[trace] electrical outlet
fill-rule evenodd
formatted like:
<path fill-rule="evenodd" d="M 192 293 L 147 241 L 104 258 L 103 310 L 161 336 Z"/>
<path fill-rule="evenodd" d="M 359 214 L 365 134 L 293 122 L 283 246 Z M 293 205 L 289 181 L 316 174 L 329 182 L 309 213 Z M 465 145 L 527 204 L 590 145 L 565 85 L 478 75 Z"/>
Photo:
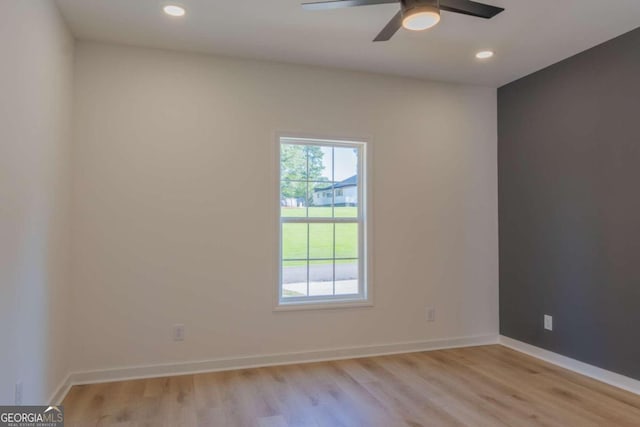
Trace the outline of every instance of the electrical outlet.
<path fill-rule="evenodd" d="M 553 329 L 553 317 L 549 315 L 544 315 L 544 328 L 547 330 L 552 331 Z"/>
<path fill-rule="evenodd" d="M 184 341 L 185 337 L 185 332 L 184 325 L 182 324 L 176 324 L 175 326 L 174 324 L 173 336 L 173 340 L 176 341 Z"/>
<path fill-rule="evenodd" d="M 429 322 L 435 322 L 436 318 L 436 312 L 435 308 L 429 307 L 427 307 L 426 310 L 426 320 Z"/>
<path fill-rule="evenodd" d="M 22 405 L 23 399 L 23 385 L 22 381 L 19 381 L 15 383 L 15 396 L 14 394 L 15 405 Z"/>

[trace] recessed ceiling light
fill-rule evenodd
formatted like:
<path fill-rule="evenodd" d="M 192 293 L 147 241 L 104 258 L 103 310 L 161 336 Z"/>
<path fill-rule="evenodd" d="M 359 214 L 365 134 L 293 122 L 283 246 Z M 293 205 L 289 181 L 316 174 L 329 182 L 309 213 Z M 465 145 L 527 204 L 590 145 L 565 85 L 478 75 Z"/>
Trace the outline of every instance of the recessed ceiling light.
<path fill-rule="evenodd" d="M 486 51 L 480 51 L 475 54 L 477 55 L 475 55 L 477 59 L 488 59 L 494 56 L 494 52 L 489 50 L 484 50 Z"/>
<path fill-rule="evenodd" d="M 176 5 L 168 5 L 164 6 L 163 11 L 168 15 L 176 17 L 180 17 L 185 15 L 185 10 L 183 7 Z"/>

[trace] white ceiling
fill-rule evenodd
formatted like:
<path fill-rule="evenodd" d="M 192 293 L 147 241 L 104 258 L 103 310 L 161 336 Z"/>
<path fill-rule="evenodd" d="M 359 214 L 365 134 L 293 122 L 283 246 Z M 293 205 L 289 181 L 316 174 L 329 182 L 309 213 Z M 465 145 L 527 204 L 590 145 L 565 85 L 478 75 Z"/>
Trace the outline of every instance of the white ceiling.
<path fill-rule="evenodd" d="M 75 35 L 80 39 L 98 40 L 152 47 L 166 48 L 343 68 L 449 81 L 498 86 L 519 78 L 640 26 L 640 0 L 485 0 L 490 4 L 503 7 L 507 10 L 491 20 L 486 20 L 445 12 L 439 25 L 428 31 L 416 33 L 401 30 L 388 42 L 375 43 L 371 41 L 398 9 L 398 5 L 381 5 L 311 12 L 301 9 L 299 0 L 178 0 L 188 10 L 184 18 L 171 18 L 162 13 L 163 0 L 57 0 L 61 10 Z M 492 60 L 481 62 L 473 57 L 479 49 L 493 49 L 497 54 Z"/>

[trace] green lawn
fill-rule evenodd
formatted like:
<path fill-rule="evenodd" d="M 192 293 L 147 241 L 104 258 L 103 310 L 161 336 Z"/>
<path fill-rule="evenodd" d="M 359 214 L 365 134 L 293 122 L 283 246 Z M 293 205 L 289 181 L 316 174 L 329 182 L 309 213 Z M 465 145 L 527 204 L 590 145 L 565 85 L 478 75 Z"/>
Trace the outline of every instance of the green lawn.
<path fill-rule="evenodd" d="M 358 224 L 354 223 L 342 224 L 335 224 L 335 243 L 334 239 L 334 224 L 324 224 L 284 223 L 282 229 L 283 259 L 334 258 L 334 245 L 335 247 L 335 258 L 358 258 Z M 357 216 L 357 207 L 335 207 L 335 216 L 343 218 Z M 282 216 L 287 217 L 305 217 L 306 208 L 282 208 Z M 311 207 L 309 211 L 309 217 L 331 217 L 331 208 L 325 208 Z M 305 261 L 285 261 L 284 266 L 304 265 Z M 332 260 L 314 261 L 314 264 L 331 263 Z M 310 251 L 307 255 L 307 246 Z"/>
<path fill-rule="evenodd" d="M 335 217 L 340 218 L 356 218 L 358 213 L 357 207 L 335 207 Z M 309 217 L 315 217 L 332 218 L 332 207 L 309 207 Z M 293 208 L 281 207 L 281 215 L 284 217 L 306 217 L 306 208 Z"/>

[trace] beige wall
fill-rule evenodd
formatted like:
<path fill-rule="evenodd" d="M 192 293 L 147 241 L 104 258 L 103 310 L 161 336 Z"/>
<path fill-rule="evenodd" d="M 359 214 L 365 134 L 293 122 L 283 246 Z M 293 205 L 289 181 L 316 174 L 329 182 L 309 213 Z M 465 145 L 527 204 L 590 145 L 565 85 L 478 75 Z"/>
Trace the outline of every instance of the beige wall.
<path fill-rule="evenodd" d="M 70 117 L 74 42 L 51 0 L 4 0 L 0 17 L 0 404 L 13 404 L 15 382 L 23 381 L 25 403 L 45 403 L 69 370 L 67 357 L 68 343 L 69 228 L 70 168 Z"/>
<path fill-rule="evenodd" d="M 73 368 L 82 370 L 367 345 L 497 333 L 498 258 L 497 254 L 496 89 L 436 83 L 333 70 L 83 42 L 77 45 L 75 100 L 75 130 L 73 263 L 75 338 Z M 296 131 L 324 135 L 371 137 L 373 150 L 375 307 L 369 308 L 274 313 L 272 309 L 276 272 L 275 162 L 273 153 L 275 131 Z M 186 342 L 173 343 L 170 336 L 173 323 L 186 324 Z M 425 306 L 437 307 L 437 323 L 425 322 Z"/>

